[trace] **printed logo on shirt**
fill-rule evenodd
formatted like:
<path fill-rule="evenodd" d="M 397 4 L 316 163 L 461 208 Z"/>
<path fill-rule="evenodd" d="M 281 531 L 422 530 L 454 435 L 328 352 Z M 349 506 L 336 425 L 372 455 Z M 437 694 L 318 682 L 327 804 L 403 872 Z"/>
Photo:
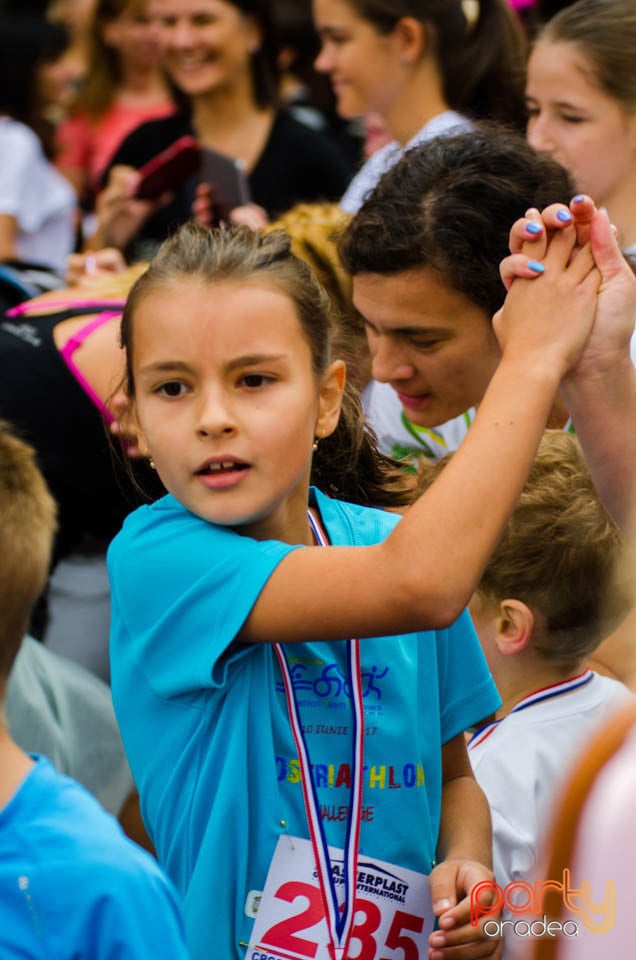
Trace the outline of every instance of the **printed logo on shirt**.
<path fill-rule="evenodd" d="M 409 789 L 425 787 L 424 767 L 419 763 L 408 763 L 397 765 L 381 764 L 363 765 L 363 786 L 371 790 L 398 789 Z M 311 765 L 315 786 L 335 789 L 344 788 L 350 791 L 352 780 L 352 769 L 350 763 L 319 763 Z M 300 763 L 298 759 L 276 756 L 277 781 L 285 780 L 291 783 L 301 783 Z"/>
<path fill-rule="evenodd" d="M 13 335 L 34 347 L 40 347 L 43 343 L 39 332 L 35 326 L 25 323 L 13 323 L 9 321 L 5 321 L 1 325 L 2 330 Z"/>
<path fill-rule="evenodd" d="M 346 705 L 345 701 L 351 699 L 351 691 L 348 679 L 337 663 L 316 664 L 313 660 L 310 664 L 298 658 L 289 658 L 292 688 L 297 695 L 304 692 L 305 698 L 298 697 L 298 707 L 314 707 L 327 705 L 333 709 L 343 709 Z M 375 664 L 361 671 L 362 695 L 365 702 L 365 713 L 369 710 L 371 703 L 378 704 L 382 699 L 383 680 L 390 673 L 387 665 L 382 671 Z M 284 693 L 284 686 L 281 679 L 276 685 L 277 692 Z M 316 665 L 322 667 L 319 672 L 315 670 Z"/>

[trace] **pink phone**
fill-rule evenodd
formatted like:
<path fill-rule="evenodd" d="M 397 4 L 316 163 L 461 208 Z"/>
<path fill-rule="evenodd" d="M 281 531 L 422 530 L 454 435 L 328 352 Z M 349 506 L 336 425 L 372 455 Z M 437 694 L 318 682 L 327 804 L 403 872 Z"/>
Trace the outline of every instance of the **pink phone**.
<path fill-rule="evenodd" d="M 201 148 L 197 140 L 192 135 L 187 135 L 180 138 L 169 147 L 157 155 L 140 168 L 139 172 L 141 176 L 135 195 L 136 199 L 155 199 L 176 186 L 199 170 L 201 162 Z"/>

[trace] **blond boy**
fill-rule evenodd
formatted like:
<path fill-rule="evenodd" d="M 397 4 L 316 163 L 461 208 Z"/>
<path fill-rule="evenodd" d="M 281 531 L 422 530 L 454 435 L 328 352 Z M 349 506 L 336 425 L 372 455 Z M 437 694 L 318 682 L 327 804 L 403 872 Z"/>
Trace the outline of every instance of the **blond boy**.
<path fill-rule="evenodd" d="M 78 783 L 57 773 L 45 757 L 27 755 L 13 742 L 0 713 L 0 957 L 14 957 L 98 960 L 124 955 L 129 960 L 186 960 L 180 912 L 174 893 L 153 859 L 125 837 L 116 822 Z M 37 467 L 32 449 L 12 435 L 6 424 L 0 422 L 0 709 L 4 702 L 8 676 L 19 649 L 33 605 L 47 580 L 56 508 Z"/>

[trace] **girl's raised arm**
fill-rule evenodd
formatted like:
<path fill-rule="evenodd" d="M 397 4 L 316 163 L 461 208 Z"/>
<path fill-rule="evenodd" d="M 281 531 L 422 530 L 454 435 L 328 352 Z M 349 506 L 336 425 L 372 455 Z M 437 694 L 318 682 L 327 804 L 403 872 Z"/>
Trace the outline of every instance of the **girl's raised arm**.
<path fill-rule="evenodd" d="M 555 234 L 545 256 L 545 272 L 535 280 L 516 280 L 494 325 L 504 353 L 469 432 L 447 469 L 382 543 L 368 547 L 309 548 L 292 551 L 279 564 L 264 587 L 238 638 L 247 642 L 282 642 L 386 635 L 447 626 L 457 618 L 471 596 L 522 489 L 562 377 L 576 364 L 591 333 L 600 277 L 587 246 L 568 264 L 577 237 L 574 227 Z"/>

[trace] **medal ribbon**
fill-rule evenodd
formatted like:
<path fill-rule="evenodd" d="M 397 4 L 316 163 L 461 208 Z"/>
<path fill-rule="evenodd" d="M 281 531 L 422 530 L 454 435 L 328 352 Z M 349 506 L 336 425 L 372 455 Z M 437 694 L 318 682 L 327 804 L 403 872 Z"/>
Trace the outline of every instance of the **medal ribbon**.
<path fill-rule="evenodd" d="M 353 749 L 351 801 L 344 848 L 344 902 L 342 912 L 339 907 L 316 789 L 312 773 L 307 744 L 302 728 L 299 709 L 293 686 L 287 655 L 281 643 L 273 645 L 280 664 L 292 732 L 298 753 L 305 809 L 325 916 L 330 938 L 330 952 L 334 960 L 345 960 L 354 920 L 361 816 L 364 751 L 364 719 L 359 638 L 347 641 L 348 678 L 352 702 Z M 325 547 L 327 540 L 309 512 L 309 521 L 318 544 Z"/>
<path fill-rule="evenodd" d="M 512 714 L 520 712 L 544 701 L 565 695 L 591 682 L 595 675 L 588 669 L 583 672 L 565 681 L 561 681 L 535 691 L 519 701 L 509 713 Z M 503 717 L 485 724 L 476 730 L 469 741 L 468 746 L 473 747 L 484 741 L 506 717 Z"/>

